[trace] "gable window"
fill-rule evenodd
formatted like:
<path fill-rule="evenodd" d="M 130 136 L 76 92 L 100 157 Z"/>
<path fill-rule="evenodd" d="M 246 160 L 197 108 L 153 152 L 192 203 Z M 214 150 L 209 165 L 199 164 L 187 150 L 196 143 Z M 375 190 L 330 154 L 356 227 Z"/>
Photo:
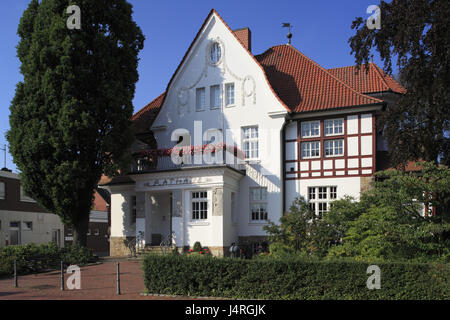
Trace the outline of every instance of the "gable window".
<path fill-rule="evenodd" d="M 266 221 L 268 216 L 267 211 L 267 188 L 263 187 L 251 187 L 250 190 L 250 206 L 251 214 L 250 218 L 252 222 L 262 221 Z"/>
<path fill-rule="evenodd" d="M 338 187 L 334 186 L 328 187 L 324 186 L 320 187 L 308 187 L 308 200 L 310 208 L 320 219 L 325 211 L 326 213 L 330 209 L 332 201 L 337 199 L 337 188 Z"/>
<path fill-rule="evenodd" d="M 213 64 L 218 64 L 218 62 L 220 62 L 222 56 L 222 52 L 220 44 L 217 42 L 213 42 L 210 48 L 210 59 Z"/>
<path fill-rule="evenodd" d="M 333 119 L 331 120 L 325 120 L 324 123 L 324 133 L 326 136 L 333 135 L 339 135 L 343 134 L 344 119 Z"/>
<path fill-rule="evenodd" d="M 320 121 L 316 121 L 302 122 L 301 125 L 301 137 L 303 138 L 316 137 L 320 136 Z"/>
<path fill-rule="evenodd" d="M 343 155 L 343 139 L 339 139 L 335 140 L 325 140 L 324 145 L 325 152 L 325 156 L 339 156 Z"/>
<path fill-rule="evenodd" d="M 220 108 L 222 104 L 221 101 L 220 87 L 219 85 L 215 85 L 210 87 L 210 107 L 211 109 Z"/>
<path fill-rule="evenodd" d="M 258 128 L 257 126 L 254 126 L 250 127 L 246 127 L 242 129 L 242 141 L 243 149 L 245 156 L 246 159 L 257 159 L 259 156 L 259 135 Z"/>
<path fill-rule="evenodd" d="M 5 184 L 4 182 L 0 182 L 0 200 L 2 200 L 6 199 L 6 189 Z"/>
<path fill-rule="evenodd" d="M 320 157 L 320 142 L 318 141 L 312 141 L 310 142 L 302 142 L 301 145 L 301 157 L 302 159 L 315 158 Z"/>
<path fill-rule="evenodd" d="M 205 105 L 205 88 L 197 88 L 196 91 L 196 111 L 201 111 L 204 109 Z"/>
<path fill-rule="evenodd" d="M 234 83 L 230 83 L 225 85 L 225 96 L 226 100 L 225 102 L 227 106 L 234 105 L 235 103 L 235 96 Z"/>
<path fill-rule="evenodd" d="M 207 191 L 196 191 L 191 193 L 192 218 L 192 220 L 207 220 L 208 202 L 207 195 Z"/>

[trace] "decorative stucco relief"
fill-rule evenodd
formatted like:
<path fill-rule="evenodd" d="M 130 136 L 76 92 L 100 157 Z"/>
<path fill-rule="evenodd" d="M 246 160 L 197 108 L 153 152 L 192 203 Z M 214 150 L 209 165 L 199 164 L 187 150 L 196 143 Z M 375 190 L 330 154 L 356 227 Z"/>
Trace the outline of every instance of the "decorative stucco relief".
<path fill-rule="evenodd" d="M 215 188 L 213 191 L 213 210 L 212 215 L 215 216 L 222 216 L 223 214 L 223 188 Z"/>
<path fill-rule="evenodd" d="M 189 104 L 191 95 L 195 94 L 192 92 L 197 86 L 202 79 L 208 77 L 208 66 L 214 68 L 224 65 L 221 71 L 222 76 L 228 74 L 240 83 L 241 89 L 242 105 L 245 106 L 247 98 L 252 98 L 252 103 L 256 105 L 256 83 L 254 79 L 251 75 L 241 76 L 238 75 L 229 68 L 226 59 L 226 49 L 224 44 L 220 37 L 211 40 L 205 51 L 205 62 L 201 72 L 194 82 L 186 86 L 179 87 L 177 90 L 178 104 L 178 114 L 181 115 L 185 112 L 189 113 L 191 112 L 191 108 Z M 218 62 L 214 63 L 211 61 L 209 52 L 211 47 L 214 43 L 219 43 L 221 47 L 221 53 L 222 55 Z"/>

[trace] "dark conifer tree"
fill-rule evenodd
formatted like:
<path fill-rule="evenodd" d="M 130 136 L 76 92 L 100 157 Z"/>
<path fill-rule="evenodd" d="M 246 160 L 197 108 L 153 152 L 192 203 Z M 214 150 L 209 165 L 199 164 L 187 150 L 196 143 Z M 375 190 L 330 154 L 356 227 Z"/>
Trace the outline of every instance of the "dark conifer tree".
<path fill-rule="evenodd" d="M 11 104 L 10 127 L 7 136 L 14 161 L 21 172 L 21 180 L 25 191 L 49 211 L 59 215 L 64 223 L 74 227 L 74 242 L 85 246 L 90 211 L 92 207 L 94 189 L 103 173 L 112 174 L 125 167 L 128 161 L 128 150 L 134 136 L 130 123 L 133 110 L 132 101 L 138 76 L 138 52 L 143 49 L 144 37 L 140 29 L 132 19 L 132 6 L 125 0 L 32 0 L 22 17 L 18 29 L 20 40 L 17 49 L 23 81 L 18 83 L 15 96 Z M 81 10 L 81 29 L 69 29 L 66 22 L 71 15 L 66 9 L 71 5 L 77 5 Z"/>

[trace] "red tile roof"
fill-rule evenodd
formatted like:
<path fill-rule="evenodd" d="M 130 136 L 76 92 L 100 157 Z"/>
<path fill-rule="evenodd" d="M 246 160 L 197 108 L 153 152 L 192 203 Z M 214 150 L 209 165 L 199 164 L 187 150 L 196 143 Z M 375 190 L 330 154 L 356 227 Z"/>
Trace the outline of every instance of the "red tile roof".
<path fill-rule="evenodd" d="M 102 198 L 98 192 L 95 192 L 94 195 L 93 208 L 91 209 L 98 211 L 102 211 L 106 212 L 108 211 L 107 206 L 108 205 L 104 199 Z"/>
<path fill-rule="evenodd" d="M 253 56 L 249 49 L 239 36 L 234 33 L 216 11 L 213 9 L 207 17 L 168 84 L 166 91 L 167 92 L 176 74 L 181 67 L 192 47 L 212 14 L 216 14 L 263 71 L 269 86 L 283 106 L 292 112 L 319 111 L 346 107 L 378 104 L 384 101 L 366 95 L 359 89 L 368 87 L 372 88 L 366 93 L 384 91 L 388 88 L 395 92 L 402 92 L 406 91 L 394 79 L 385 75 L 383 71 L 375 65 L 371 66 L 372 73 L 368 76 L 354 76 L 353 67 L 348 67 L 326 70 L 290 45 L 283 45 L 272 47 L 261 55 Z M 134 115 L 132 119 L 138 129 L 147 130 L 156 116 L 167 95 L 163 93 Z M 371 83 L 366 84 L 367 80 Z"/>
<path fill-rule="evenodd" d="M 356 66 L 351 66 L 329 69 L 327 70 L 336 77 L 343 81 L 357 91 L 365 94 L 390 91 L 403 94 L 406 93 L 406 89 L 399 84 L 395 79 L 388 75 L 374 63 L 369 63 L 369 67 L 368 71 L 364 65 L 362 65 L 359 71 Z"/>
<path fill-rule="evenodd" d="M 331 109 L 355 106 L 378 104 L 384 101 L 361 94 L 331 74 L 325 69 L 307 57 L 290 45 L 280 45 L 271 48 L 262 54 L 255 57 L 263 67 L 268 78 L 276 93 L 293 112 L 319 111 Z"/>
<path fill-rule="evenodd" d="M 133 115 L 132 119 L 133 121 L 138 120 L 144 116 L 149 111 L 153 110 L 157 110 L 160 108 L 165 97 L 165 92 L 164 92 L 155 99 L 148 104 L 143 108 Z"/>
<path fill-rule="evenodd" d="M 166 96 L 165 92 L 164 92 L 140 110 L 135 114 L 134 114 L 132 118 L 133 124 L 138 133 L 143 133 L 149 131 L 151 125 L 155 119 Z"/>

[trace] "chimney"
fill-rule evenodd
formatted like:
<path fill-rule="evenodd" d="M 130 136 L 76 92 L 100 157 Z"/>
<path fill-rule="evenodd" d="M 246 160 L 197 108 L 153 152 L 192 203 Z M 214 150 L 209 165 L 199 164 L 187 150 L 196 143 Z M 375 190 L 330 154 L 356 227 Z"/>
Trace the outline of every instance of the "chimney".
<path fill-rule="evenodd" d="M 251 32 L 249 28 L 247 27 L 246 27 L 244 28 L 233 30 L 233 32 L 237 37 L 251 53 Z"/>

